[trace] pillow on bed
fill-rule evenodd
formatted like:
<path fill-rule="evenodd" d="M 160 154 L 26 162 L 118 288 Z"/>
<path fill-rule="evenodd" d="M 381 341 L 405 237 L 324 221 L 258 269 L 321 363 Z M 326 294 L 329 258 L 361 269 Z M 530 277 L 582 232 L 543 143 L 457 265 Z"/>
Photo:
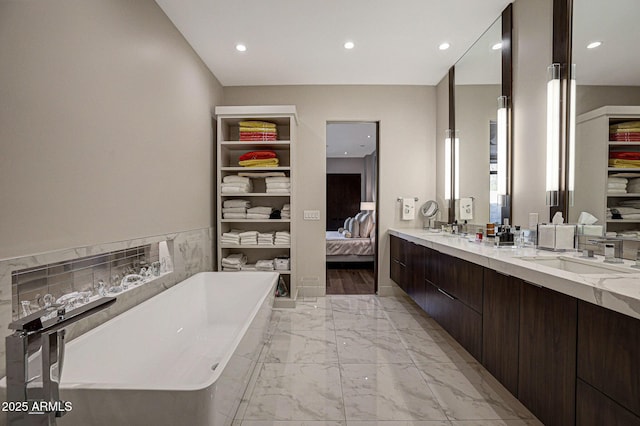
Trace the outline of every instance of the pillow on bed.
<path fill-rule="evenodd" d="M 358 219 L 357 221 L 354 217 L 349 223 L 348 231 L 352 234 L 352 238 L 358 238 L 360 234 L 360 229 Z"/>
<path fill-rule="evenodd" d="M 365 213 L 360 219 L 359 224 L 360 222 L 360 237 L 365 238 L 369 238 L 372 230 L 374 226 L 372 214 L 370 213 Z"/>
<path fill-rule="evenodd" d="M 361 218 L 367 213 L 365 212 L 361 211 L 355 215 L 354 219 L 360 222 L 361 222 Z"/>
<path fill-rule="evenodd" d="M 349 220 L 353 218 L 349 217 L 345 220 L 345 221 L 343 225 L 344 230 L 347 230 L 348 228 Z"/>

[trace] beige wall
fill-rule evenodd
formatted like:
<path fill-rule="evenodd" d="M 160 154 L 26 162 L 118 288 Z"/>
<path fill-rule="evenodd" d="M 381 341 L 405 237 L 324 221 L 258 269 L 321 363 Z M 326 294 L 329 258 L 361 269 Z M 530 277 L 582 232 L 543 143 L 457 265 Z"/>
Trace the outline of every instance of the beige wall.
<path fill-rule="evenodd" d="M 546 98 L 547 68 L 552 62 L 552 0 L 515 0 L 513 14 L 514 21 L 513 26 L 514 37 L 513 50 L 513 124 L 514 128 L 513 151 L 513 216 L 511 224 L 528 226 L 528 212 L 538 212 L 540 221 L 549 221 L 549 209 L 545 204 L 546 131 Z"/>
<path fill-rule="evenodd" d="M 640 105 L 640 87 L 636 86 L 602 86 L 578 85 L 576 89 L 576 116 L 582 114 L 603 106 L 636 106 Z"/>
<path fill-rule="evenodd" d="M 213 161 L 211 112 L 222 96 L 222 87 L 153 0 L 58 0 L 54 1 L 1 1 L 0 6 L 0 148 L 0 258 L 212 226 L 212 178 Z"/>
<path fill-rule="evenodd" d="M 378 153 L 380 161 L 379 217 L 379 284 L 381 293 L 391 292 L 394 286 L 389 277 L 389 250 L 386 230 L 390 227 L 422 227 L 422 220 L 400 221 L 400 206 L 396 199 L 405 196 L 419 197 L 419 204 L 435 196 L 435 88 L 426 86 L 269 86 L 265 87 L 225 87 L 224 92 L 224 104 L 231 105 L 292 104 L 297 106 L 299 121 L 297 154 L 299 183 L 294 187 L 298 211 L 295 219 L 298 233 L 297 248 L 298 280 L 305 280 L 304 295 L 325 294 L 325 225 L 326 121 L 380 121 L 380 149 Z M 321 221 L 301 221 L 304 209 L 321 210 Z"/>

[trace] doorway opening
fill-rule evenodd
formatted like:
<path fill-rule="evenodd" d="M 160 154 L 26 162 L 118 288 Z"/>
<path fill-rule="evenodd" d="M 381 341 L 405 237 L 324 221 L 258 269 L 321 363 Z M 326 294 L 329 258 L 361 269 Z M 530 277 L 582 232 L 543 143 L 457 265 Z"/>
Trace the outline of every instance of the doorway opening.
<path fill-rule="evenodd" d="M 326 269 L 326 294 L 375 294 L 377 290 L 377 223 L 379 122 L 327 122 L 326 127 Z"/>

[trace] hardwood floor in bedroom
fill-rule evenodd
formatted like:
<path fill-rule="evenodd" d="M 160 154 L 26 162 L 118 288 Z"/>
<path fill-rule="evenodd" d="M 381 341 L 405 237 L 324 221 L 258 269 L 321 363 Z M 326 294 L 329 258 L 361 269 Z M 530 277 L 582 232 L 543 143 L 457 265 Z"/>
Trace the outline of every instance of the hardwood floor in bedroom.
<path fill-rule="evenodd" d="M 327 268 L 327 281 L 326 294 L 374 294 L 374 276 L 373 269 L 335 269 Z"/>

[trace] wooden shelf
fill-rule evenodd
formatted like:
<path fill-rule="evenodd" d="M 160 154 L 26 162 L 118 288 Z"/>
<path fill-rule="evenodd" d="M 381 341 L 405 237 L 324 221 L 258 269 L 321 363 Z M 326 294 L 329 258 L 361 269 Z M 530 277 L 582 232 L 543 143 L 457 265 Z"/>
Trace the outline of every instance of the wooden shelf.
<path fill-rule="evenodd" d="M 221 172 L 222 171 L 246 172 L 265 171 L 290 171 L 291 167 L 287 166 L 277 167 L 253 167 L 231 166 L 224 166 L 220 167 Z M 635 170 L 640 170 L 639 168 Z"/>
<path fill-rule="evenodd" d="M 247 256 L 250 263 L 271 257 L 288 256 L 290 260 L 290 270 L 282 271 L 276 270 L 289 288 L 291 297 L 277 297 L 273 307 L 284 308 L 294 308 L 297 294 L 295 221 L 290 218 L 282 219 L 225 219 L 222 210 L 225 200 L 242 199 L 251 200 L 253 206 L 262 205 L 278 208 L 284 204 L 289 204 L 291 209 L 291 217 L 295 217 L 294 183 L 296 179 L 297 119 L 295 106 L 279 106 L 221 106 L 215 108 L 217 129 L 216 158 L 216 186 L 220 185 L 226 176 L 239 173 L 277 172 L 290 178 L 291 188 L 287 193 L 267 193 L 264 177 L 254 178 L 252 190 L 257 192 L 241 193 L 222 193 L 219 186 L 217 190 L 217 232 L 221 234 L 232 229 L 251 230 L 260 232 L 287 231 L 291 234 L 291 244 L 279 245 L 266 245 L 254 244 L 248 245 L 223 243 L 222 239 L 218 237 L 216 249 L 217 264 L 221 265 L 221 260 L 230 253 L 239 252 Z M 240 121 L 266 121 L 276 125 L 278 140 L 264 141 L 240 141 Z M 247 151 L 273 150 L 279 160 L 279 167 L 243 167 L 238 165 L 239 158 Z"/>
<path fill-rule="evenodd" d="M 631 193 L 617 194 L 607 193 L 607 197 L 615 198 L 618 197 L 639 197 L 640 199 L 640 193 Z"/>
<path fill-rule="evenodd" d="M 237 244 L 239 245 L 222 244 L 220 247 L 223 249 L 279 249 L 289 249 L 292 247 L 289 245 L 245 245 Z"/>
<path fill-rule="evenodd" d="M 290 197 L 292 193 L 221 193 L 220 196 L 225 197 L 230 197 L 228 196 L 235 197 L 239 196 L 244 197 Z"/>
<path fill-rule="evenodd" d="M 640 223 L 640 219 L 607 219 L 606 222 L 609 223 Z"/>

